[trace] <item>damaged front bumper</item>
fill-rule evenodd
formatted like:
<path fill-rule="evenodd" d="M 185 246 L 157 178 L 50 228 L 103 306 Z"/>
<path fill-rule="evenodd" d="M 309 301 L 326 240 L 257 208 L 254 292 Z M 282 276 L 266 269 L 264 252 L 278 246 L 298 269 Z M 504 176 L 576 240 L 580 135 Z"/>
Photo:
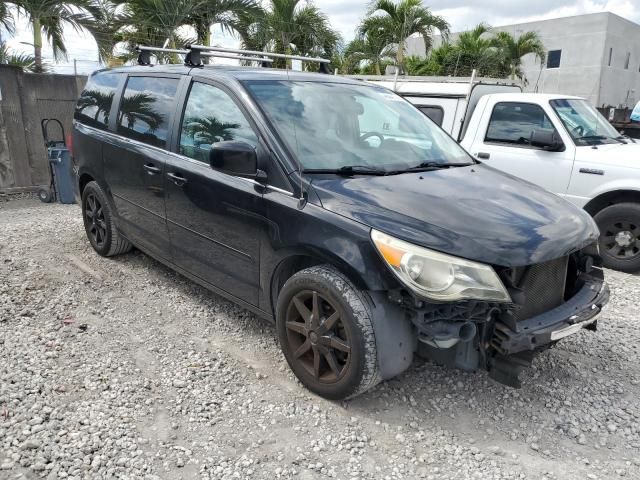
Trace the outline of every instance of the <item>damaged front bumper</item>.
<path fill-rule="evenodd" d="M 580 279 L 584 282 L 576 294 L 564 303 L 553 309 L 515 324 L 515 329 L 498 319 L 494 326 L 487 350 L 493 354 L 486 356 L 487 369 L 491 378 L 504 384 L 517 388 L 521 386 L 518 376 L 522 369 L 530 365 L 536 351 L 549 347 L 561 339 L 576 333 L 583 329 L 596 330 L 599 313 L 609 300 L 609 288 L 605 282 L 602 270 L 594 269 L 588 274 L 582 274 Z"/>
<path fill-rule="evenodd" d="M 514 330 L 501 321 L 497 321 L 494 328 L 494 335 L 490 345 L 501 355 L 509 355 L 536 349 L 554 342 L 579 331 L 584 328 L 595 330 L 598 316 L 602 309 L 609 299 L 609 289 L 600 270 L 596 270 L 589 274 L 583 274 L 584 283 L 580 289 L 574 296 L 558 307 L 526 320 L 518 322 Z"/>
<path fill-rule="evenodd" d="M 417 353 L 438 363 L 466 370 L 486 369 L 493 380 L 517 388 L 521 386 L 518 376 L 522 369 L 529 366 L 536 353 L 583 329 L 595 330 L 600 312 L 609 299 L 609 289 L 604 280 L 603 270 L 592 267 L 588 273 L 579 272 L 575 279 L 575 292 L 560 305 L 535 316 L 518 320 L 518 304 L 509 305 L 474 301 L 438 305 L 424 304 L 415 307 L 408 312 L 411 320 L 417 331 L 419 341 Z M 470 325 L 476 332 L 475 336 L 461 334 L 471 330 Z"/>

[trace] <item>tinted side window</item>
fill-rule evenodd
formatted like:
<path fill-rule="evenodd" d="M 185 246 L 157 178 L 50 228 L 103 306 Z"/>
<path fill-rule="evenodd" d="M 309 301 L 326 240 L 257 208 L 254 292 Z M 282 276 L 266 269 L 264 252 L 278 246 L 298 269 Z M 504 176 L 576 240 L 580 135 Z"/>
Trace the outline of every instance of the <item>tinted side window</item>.
<path fill-rule="evenodd" d="M 180 153 L 196 160 L 208 163 L 209 151 L 212 144 L 217 142 L 234 140 L 247 142 L 255 147 L 258 143 L 258 138 L 240 109 L 226 92 L 212 85 L 195 82 L 191 88 L 185 108 L 181 129 L 180 146 Z"/>
<path fill-rule="evenodd" d="M 442 107 L 438 106 L 421 106 L 417 108 L 427 116 L 435 123 L 439 126 L 442 126 L 444 115 L 444 111 Z"/>
<path fill-rule="evenodd" d="M 127 137 L 162 148 L 166 146 L 169 124 L 174 107 L 174 102 L 179 80 L 171 78 L 145 77 L 130 77 L 127 82 L 118 113 L 117 124 L 119 133 Z"/>
<path fill-rule="evenodd" d="M 109 116 L 113 99 L 119 82 L 121 78 L 121 74 L 102 72 L 90 77 L 78 101 L 75 109 L 74 118 L 84 124 L 104 130 L 108 128 Z"/>
<path fill-rule="evenodd" d="M 502 102 L 504 103 L 497 103 L 493 110 L 486 136 L 485 141 L 523 145 L 528 145 L 530 140 L 531 134 L 535 129 L 551 130 L 555 130 L 551 122 L 541 107 L 535 104 Z"/>

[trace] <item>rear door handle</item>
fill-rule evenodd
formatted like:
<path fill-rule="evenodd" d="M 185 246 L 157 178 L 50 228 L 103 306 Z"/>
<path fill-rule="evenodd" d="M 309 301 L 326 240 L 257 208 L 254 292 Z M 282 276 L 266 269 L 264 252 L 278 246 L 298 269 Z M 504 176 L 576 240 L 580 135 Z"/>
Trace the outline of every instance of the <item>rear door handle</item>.
<path fill-rule="evenodd" d="M 187 182 L 187 179 L 180 175 L 181 174 L 173 173 L 168 173 L 167 176 L 174 184 L 180 187 L 184 186 Z"/>
<path fill-rule="evenodd" d="M 490 158 L 490 154 L 485 152 L 478 152 L 476 156 L 481 159 L 488 159 Z"/>
<path fill-rule="evenodd" d="M 147 163 L 149 164 L 146 164 L 142 167 L 151 175 L 155 175 L 161 173 L 161 169 L 157 167 L 153 164 L 151 163 Z"/>

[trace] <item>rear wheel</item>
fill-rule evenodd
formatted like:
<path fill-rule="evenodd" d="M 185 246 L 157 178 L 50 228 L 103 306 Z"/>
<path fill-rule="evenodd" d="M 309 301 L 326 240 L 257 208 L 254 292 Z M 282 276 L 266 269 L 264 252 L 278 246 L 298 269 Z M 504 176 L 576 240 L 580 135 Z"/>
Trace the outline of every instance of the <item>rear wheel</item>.
<path fill-rule="evenodd" d="M 124 238 L 120 234 L 112 214 L 111 208 L 103 191 L 97 182 L 91 181 L 85 187 L 82 194 L 82 210 L 84 223 L 87 236 L 92 246 L 97 253 L 103 256 L 113 256 L 128 252 L 132 247 L 129 241 Z"/>
<path fill-rule="evenodd" d="M 284 285 L 279 295 L 277 305 L 277 329 L 282 350 L 288 363 L 296 376 L 310 390 L 328 399 L 342 399 L 355 396 L 369 389 L 379 382 L 377 351 L 370 309 L 364 295 L 345 277 L 331 266 L 318 266 L 305 269 L 292 276 Z"/>
<path fill-rule="evenodd" d="M 594 218 L 600 230 L 599 246 L 604 266 L 612 269 L 630 273 L 640 271 L 640 204 L 632 203 L 620 203 L 608 207 L 600 211 Z"/>

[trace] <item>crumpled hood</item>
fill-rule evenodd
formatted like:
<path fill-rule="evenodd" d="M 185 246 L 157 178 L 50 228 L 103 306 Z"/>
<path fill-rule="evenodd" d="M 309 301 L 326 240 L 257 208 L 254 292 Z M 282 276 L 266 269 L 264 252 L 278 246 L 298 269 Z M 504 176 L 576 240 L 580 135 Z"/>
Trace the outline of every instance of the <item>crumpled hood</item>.
<path fill-rule="evenodd" d="M 453 255 L 494 265 L 509 266 L 522 266 L 542 262 L 563 256 L 594 242 L 598 236 L 597 227 L 589 215 L 563 199 L 538 187 L 486 166 L 478 165 L 437 171 L 390 176 L 322 177 L 314 178 L 312 183 L 324 208 L 409 242 Z"/>

